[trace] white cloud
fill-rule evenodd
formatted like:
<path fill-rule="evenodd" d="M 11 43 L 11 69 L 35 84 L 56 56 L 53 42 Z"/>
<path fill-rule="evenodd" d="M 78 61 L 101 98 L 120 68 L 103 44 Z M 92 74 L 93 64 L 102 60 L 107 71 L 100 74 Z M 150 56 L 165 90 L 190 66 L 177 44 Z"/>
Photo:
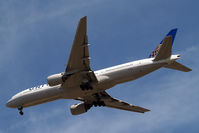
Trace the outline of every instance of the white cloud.
<path fill-rule="evenodd" d="M 1 44 L 0 55 L 1 67 L 3 67 L 2 65 L 10 63 L 10 60 L 14 60 L 15 54 L 23 49 L 21 46 L 26 39 L 28 33 L 27 29 L 31 26 L 33 30 L 34 28 L 34 23 L 37 23 L 51 19 L 55 19 L 57 17 L 66 16 L 64 20 L 69 20 L 65 22 L 64 22 L 67 27 L 71 27 L 71 25 L 66 23 L 71 23 L 71 19 L 73 21 L 75 20 L 70 18 L 75 17 L 80 17 L 72 14 L 75 12 L 82 10 L 80 9 L 85 9 L 89 8 L 90 9 L 95 5 L 101 3 L 101 1 L 97 0 L 94 1 L 86 2 L 77 1 L 77 3 L 63 1 L 55 2 L 50 2 L 43 7 L 44 8 L 38 7 L 39 2 L 35 1 L 32 1 L 28 3 L 26 3 L 24 7 L 21 9 L 14 8 L 13 3 L 6 2 L 2 2 L 0 6 L 1 10 L 0 11 L 3 16 L 0 17 L 1 18 L 0 23 L 0 39 Z M 9 9 L 8 6 L 12 6 Z"/>

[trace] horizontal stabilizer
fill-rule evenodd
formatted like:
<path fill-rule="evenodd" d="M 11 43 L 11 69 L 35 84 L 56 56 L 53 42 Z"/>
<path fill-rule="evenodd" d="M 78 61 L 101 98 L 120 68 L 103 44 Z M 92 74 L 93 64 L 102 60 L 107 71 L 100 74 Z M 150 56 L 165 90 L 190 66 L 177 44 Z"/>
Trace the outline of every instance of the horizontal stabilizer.
<path fill-rule="evenodd" d="M 174 69 L 179 71 L 188 72 L 193 70 L 175 61 L 173 63 L 166 66 L 165 67 L 165 68 Z"/>

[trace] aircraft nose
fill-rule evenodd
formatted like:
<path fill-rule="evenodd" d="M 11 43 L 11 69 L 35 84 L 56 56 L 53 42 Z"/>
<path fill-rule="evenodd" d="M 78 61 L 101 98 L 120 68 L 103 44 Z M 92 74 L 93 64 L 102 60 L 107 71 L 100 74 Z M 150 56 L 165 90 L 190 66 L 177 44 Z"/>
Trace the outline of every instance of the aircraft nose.
<path fill-rule="evenodd" d="M 7 107 L 11 108 L 15 108 L 14 101 L 11 99 L 9 99 L 6 104 Z"/>

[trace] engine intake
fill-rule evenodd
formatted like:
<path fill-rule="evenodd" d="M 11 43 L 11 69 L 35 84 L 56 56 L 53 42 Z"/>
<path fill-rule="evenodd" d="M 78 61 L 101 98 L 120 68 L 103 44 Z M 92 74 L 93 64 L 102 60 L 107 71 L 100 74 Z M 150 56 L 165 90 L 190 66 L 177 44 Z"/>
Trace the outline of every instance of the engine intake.
<path fill-rule="evenodd" d="M 58 85 L 64 83 L 64 81 L 65 81 L 63 77 L 64 77 L 64 73 L 58 73 L 60 74 L 56 74 L 49 76 L 48 75 L 47 81 L 50 86 L 53 86 Z"/>
<path fill-rule="evenodd" d="M 91 104 L 79 103 L 74 105 L 73 105 L 70 107 L 72 115 L 78 115 L 86 112 L 93 106 Z"/>

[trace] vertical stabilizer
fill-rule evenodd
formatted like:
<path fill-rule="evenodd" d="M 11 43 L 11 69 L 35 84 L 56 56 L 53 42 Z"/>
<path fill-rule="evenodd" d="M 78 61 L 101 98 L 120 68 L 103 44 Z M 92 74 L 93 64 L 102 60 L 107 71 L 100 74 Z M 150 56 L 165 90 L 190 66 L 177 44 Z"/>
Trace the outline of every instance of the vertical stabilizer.
<path fill-rule="evenodd" d="M 172 47 L 175 37 L 177 30 L 177 28 L 173 29 L 172 29 L 160 43 L 156 48 L 149 56 L 149 58 L 153 58 L 157 56 L 159 52 L 160 51 L 161 51 L 161 54 L 158 55 L 161 56 L 156 59 L 157 60 L 164 58 L 163 53 L 162 54 L 163 51 L 165 55 L 166 51 L 164 52 L 165 49 L 167 49 L 167 53 L 169 51 L 171 51 Z M 166 57 L 169 55 L 167 54 L 165 57 Z M 160 50 L 161 48 L 163 50 Z"/>

